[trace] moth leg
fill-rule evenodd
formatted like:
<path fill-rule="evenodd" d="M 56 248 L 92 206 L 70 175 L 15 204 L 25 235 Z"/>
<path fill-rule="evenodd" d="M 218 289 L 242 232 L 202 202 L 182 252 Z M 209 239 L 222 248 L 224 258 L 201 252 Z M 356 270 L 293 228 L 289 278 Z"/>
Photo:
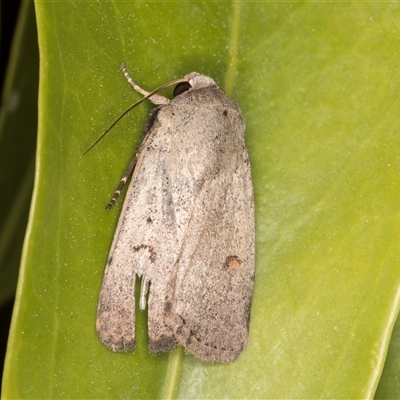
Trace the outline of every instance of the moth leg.
<path fill-rule="evenodd" d="M 123 175 L 120 181 L 118 186 L 113 195 L 113 196 L 109 202 L 106 207 L 106 210 L 109 211 L 115 203 L 119 196 L 121 192 L 123 187 L 134 169 L 137 162 L 137 156 L 135 156 L 128 166 Z"/>
<path fill-rule="evenodd" d="M 140 297 L 139 306 L 141 311 L 145 310 L 146 306 L 146 297 L 148 292 L 149 286 L 149 281 L 147 280 L 145 275 L 144 274 L 141 278 L 141 284 Z"/>
<path fill-rule="evenodd" d="M 133 87 L 134 90 L 141 94 L 145 96 L 150 95 L 148 94 L 150 93 L 143 89 L 135 83 L 128 72 L 125 64 L 121 63 L 120 67 L 122 72 L 124 75 L 129 84 Z M 148 99 L 154 104 L 159 105 L 165 104 L 169 104 L 170 100 L 166 97 L 155 94 Z"/>

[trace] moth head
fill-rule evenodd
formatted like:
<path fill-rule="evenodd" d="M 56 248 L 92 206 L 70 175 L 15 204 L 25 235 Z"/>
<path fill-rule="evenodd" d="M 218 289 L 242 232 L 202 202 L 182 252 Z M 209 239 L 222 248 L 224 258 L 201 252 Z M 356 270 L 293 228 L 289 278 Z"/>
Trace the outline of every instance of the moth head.
<path fill-rule="evenodd" d="M 85 154 L 97 144 L 112 128 L 119 121 L 129 112 L 134 108 L 161 90 L 176 84 L 173 95 L 175 97 L 186 91 L 204 88 L 213 87 L 219 88 L 218 87 L 213 79 L 195 72 L 192 72 L 183 78 L 174 80 L 163 85 L 154 90 L 146 95 L 123 112 L 103 133 L 84 153 Z M 124 64 L 121 65 L 125 68 Z"/>
<path fill-rule="evenodd" d="M 185 81 L 181 82 L 176 85 L 173 93 L 174 97 L 175 97 L 186 91 L 204 88 L 213 87 L 218 87 L 214 80 L 207 76 L 194 72 L 192 72 L 184 77 Z"/>

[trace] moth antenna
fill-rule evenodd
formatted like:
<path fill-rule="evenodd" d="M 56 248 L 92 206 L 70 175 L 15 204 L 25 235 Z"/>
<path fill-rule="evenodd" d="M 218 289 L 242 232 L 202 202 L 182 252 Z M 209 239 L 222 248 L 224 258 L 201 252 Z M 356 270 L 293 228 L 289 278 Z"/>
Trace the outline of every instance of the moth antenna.
<path fill-rule="evenodd" d="M 129 107 L 112 123 L 94 143 L 83 153 L 83 155 L 87 154 L 93 147 L 101 141 L 104 137 L 119 121 L 133 109 L 155 94 L 159 91 L 164 89 L 175 84 L 183 82 L 187 82 L 189 80 L 186 78 L 180 78 L 167 83 L 162 85 L 156 89 L 149 93 L 141 99 Z"/>

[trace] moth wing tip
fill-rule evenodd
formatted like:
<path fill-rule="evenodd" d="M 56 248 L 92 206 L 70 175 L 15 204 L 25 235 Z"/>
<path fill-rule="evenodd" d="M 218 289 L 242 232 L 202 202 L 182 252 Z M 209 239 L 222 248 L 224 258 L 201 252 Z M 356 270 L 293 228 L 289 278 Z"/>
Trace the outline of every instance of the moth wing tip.
<path fill-rule="evenodd" d="M 108 334 L 99 329 L 96 330 L 101 341 L 106 347 L 114 352 L 135 352 L 136 348 L 135 338 L 127 339 L 123 337 L 119 337 L 117 338 L 113 335 Z"/>
<path fill-rule="evenodd" d="M 240 355 L 247 346 L 247 337 L 240 343 L 238 343 L 230 348 L 223 348 L 215 346 L 205 344 L 200 341 L 193 336 L 191 336 L 184 345 L 185 349 L 185 352 L 193 355 L 197 358 L 201 360 L 210 362 L 229 363 L 235 361 Z"/>
<path fill-rule="evenodd" d="M 156 339 L 155 340 L 149 339 L 149 348 L 151 355 L 155 355 L 159 352 L 165 352 L 173 350 L 177 348 L 178 344 L 175 337 L 173 335 L 171 336 L 167 336 Z"/>

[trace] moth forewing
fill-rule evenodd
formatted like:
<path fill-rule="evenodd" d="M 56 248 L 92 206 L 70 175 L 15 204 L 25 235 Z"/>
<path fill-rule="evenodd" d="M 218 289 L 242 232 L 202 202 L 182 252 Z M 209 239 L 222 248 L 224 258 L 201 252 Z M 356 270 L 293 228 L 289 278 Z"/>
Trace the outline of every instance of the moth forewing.
<path fill-rule="evenodd" d="M 126 351 L 135 349 L 135 305 L 134 288 L 136 275 L 142 277 L 146 271 L 147 263 L 153 259 L 151 246 L 139 245 L 132 247 L 132 240 L 136 234 L 136 229 L 140 229 L 144 234 L 148 229 L 149 220 L 137 226 L 135 207 L 146 207 L 146 194 L 152 189 L 143 186 L 147 181 L 142 172 L 154 165 L 158 161 L 149 154 L 146 158 L 146 167 L 142 167 L 146 150 L 146 143 L 150 144 L 156 132 L 147 136 L 134 160 L 136 160 L 132 178 L 118 222 L 107 262 L 99 299 L 96 328 L 100 338 L 105 345 L 114 351 Z M 147 292 L 147 282 L 150 280 L 143 276 L 141 288 L 141 302 L 144 309 L 143 299 Z M 119 187 L 108 205 L 113 205 L 113 200 L 119 196 Z M 132 250 L 137 257 L 131 256 Z M 144 243 L 146 239 L 142 238 Z"/>
<path fill-rule="evenodd" d="M 188 85 L 176 87 L 174 100 L 165 101 L 150 115 L 145 140 L 138 153 L 137 161 L 109 254 L 98 306 L 97 330 L 103 343 L 114 351 L 134 350 L 135 324 L 134 284 L 136 274 L 142 279 L 140 308 L 144 309 L 149 282 L 148 307 L 149 348 L 152 353 L 174 349 L 178 345 L 183 345 L 188 352 L 205 361 L 229 362 L 235 360 L 247 344 L 251 301 L 254 276 L 254 205 L 250 166 L 244 140 L 245 125 L 239 107 L 219 89 L 211 78 L 191 72 L 183 79 Z"/>

